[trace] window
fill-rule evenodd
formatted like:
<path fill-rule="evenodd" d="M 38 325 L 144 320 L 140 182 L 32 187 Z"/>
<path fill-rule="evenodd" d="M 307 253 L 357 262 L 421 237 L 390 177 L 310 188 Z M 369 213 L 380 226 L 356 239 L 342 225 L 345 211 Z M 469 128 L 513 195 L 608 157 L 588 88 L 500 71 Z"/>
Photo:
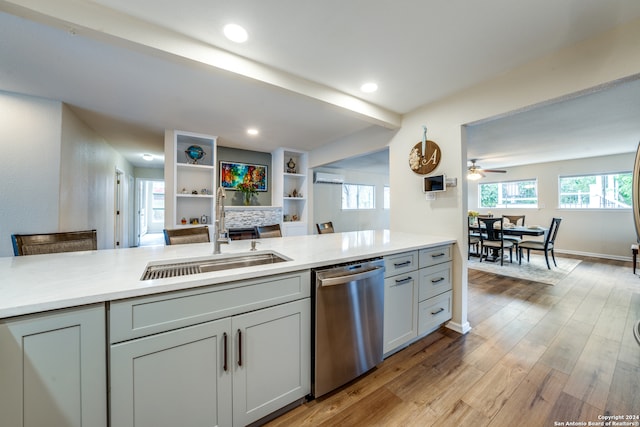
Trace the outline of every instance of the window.
<path fill-rule="evenodd" d="M 533 179 L 531 180 L 511 181 L 479 184 L 479 206 L 483 208 L 537 208 L 538 203 L 537 186 L 537 180 Z"/>
<path fill-rule="evenodd" d="M 370 185 L 350 184 L 342 184 L 342 209 L 348 210 L 355 209 L 375 209 L 375 186 Z"/>
<path fill-rule="evenodd" d="M 614 174 L 559 177 L 559 207 L 570 209 L 630 209 L 632 202 L 632 174 L 628 172 Z"/>
<path fill-rule="evenodd" d="M 165 194 L 164 181 L 154 181 L 151 183 L 152 187 L 152 201 L 151 199 L 152 216 L 151 220 L 155 223 L 164 223 L 164 202 Z"/>
<path fill-rule="evenodd" d="M 383 193 L 383 209 L 390 209 L 390 187 L 388 186 L 384 186 Z"/>

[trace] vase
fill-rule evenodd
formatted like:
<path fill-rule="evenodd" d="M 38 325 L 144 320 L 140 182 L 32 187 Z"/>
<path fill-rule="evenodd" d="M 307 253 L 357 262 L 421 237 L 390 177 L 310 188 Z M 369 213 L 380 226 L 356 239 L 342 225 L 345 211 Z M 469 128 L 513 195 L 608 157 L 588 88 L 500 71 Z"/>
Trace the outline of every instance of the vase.
<path fill-rule="evenodd" d="M 249 206 L 251 202 L 251 193 L 244 193 L 244 204 L 245 206 Z"/>

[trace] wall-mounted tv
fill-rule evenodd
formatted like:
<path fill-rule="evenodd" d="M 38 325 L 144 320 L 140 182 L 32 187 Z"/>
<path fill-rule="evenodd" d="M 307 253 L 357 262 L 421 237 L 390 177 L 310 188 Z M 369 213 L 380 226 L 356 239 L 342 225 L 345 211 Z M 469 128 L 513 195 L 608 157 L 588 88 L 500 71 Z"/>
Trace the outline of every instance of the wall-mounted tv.
<path fill-rule="evenodd" d="M 439 175 L 435 175 L 429 176 L 424 177 L 424 182 L 423 191 L 426 193 L 439 192 L 446 191 L 446 178 L 444 174 Z"/>

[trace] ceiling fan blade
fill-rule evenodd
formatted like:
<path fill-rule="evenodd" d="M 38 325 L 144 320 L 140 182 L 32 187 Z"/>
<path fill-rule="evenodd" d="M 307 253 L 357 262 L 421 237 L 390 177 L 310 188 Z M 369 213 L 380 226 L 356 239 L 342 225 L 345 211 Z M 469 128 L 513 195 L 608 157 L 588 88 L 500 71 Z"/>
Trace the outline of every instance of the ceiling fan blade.
<path fill-rule="evenodd" d="M 508 171 L 504 170 L 500 170 L 486 169 L 478 169 L 484 172 L 493 173 L 505 173 Z"/>

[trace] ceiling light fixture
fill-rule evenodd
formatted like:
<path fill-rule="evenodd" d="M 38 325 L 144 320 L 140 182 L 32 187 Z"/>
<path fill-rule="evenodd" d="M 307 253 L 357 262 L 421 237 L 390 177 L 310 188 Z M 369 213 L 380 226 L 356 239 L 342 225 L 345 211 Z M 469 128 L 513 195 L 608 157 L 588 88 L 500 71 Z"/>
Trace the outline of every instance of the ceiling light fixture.
<path fill-rule="evenodd" d="M 476 181 L 482 178 L 482 174 L 476 171 L 469 171 L 469 173 L 467 175 L 467 179 L 469 180 Z"/>
<path fill-rule="evenodd" d="M 146 161 L 151 161 L 155 158 L 154 157 L 152 154 L 146 153 L 142 155 L 142 158 Z"/>
<path fill-rule="evenodd" d="M 259 133 L 258 129 L 254 128 L 250 128 L 246 130 L 249 135 L 258 135 Z"/>
<path fill-rule="evenodd" d="M 248 34 L 246 30 L 242 27 L 236 24 L 228 24 L 224 27 L 223 31 L 226 37 L 230 40 L 237 43 L 241 43 L 245 42 L 248 38 Z"/>
<path fill-rule="evenodd" d="M 378 87 L 378 86 L 376 83 L 372 82 L 368 82 L 366 83 L 365 83 L 360 87 L 361 91 L 367 93 L 371 93 L 377 91 Z"/>

